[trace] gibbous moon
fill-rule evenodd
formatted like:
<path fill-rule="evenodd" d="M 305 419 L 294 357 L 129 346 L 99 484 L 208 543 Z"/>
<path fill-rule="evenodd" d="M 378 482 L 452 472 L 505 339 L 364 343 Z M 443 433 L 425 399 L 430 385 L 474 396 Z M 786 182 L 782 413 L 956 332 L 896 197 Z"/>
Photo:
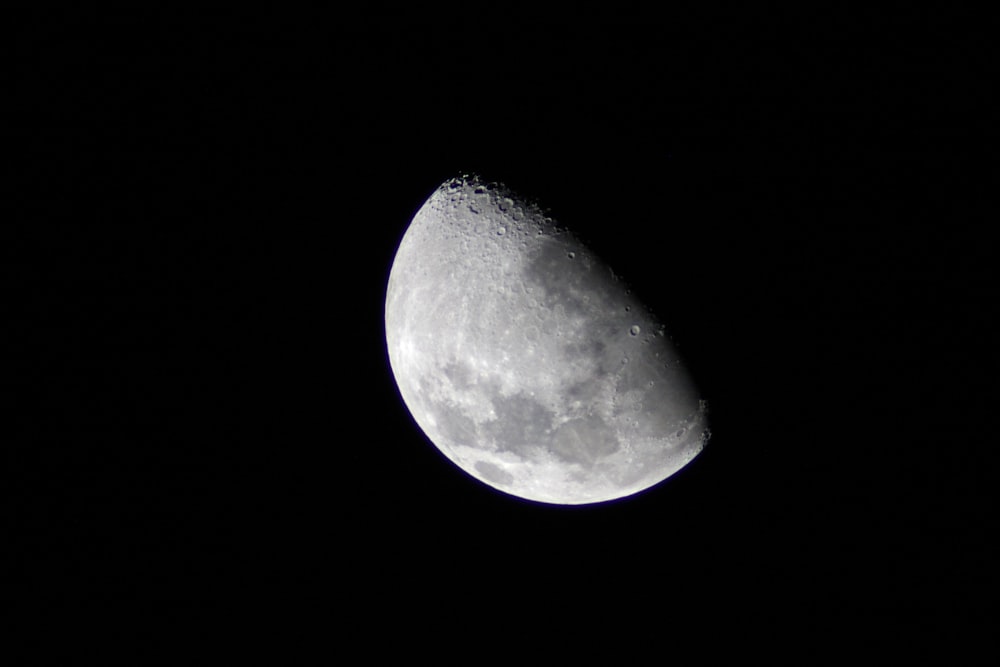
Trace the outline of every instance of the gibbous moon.
<path fill-rule="evenodd" d="M 388 280 L 385 319 L 389 361 L 403 399 L 420 428 L 448 459 L 481 482 L 514 496 L 552 504 L 584 504 L 613 500 L 645 490 L 677 472 L 701 451 L 709 438 L 705 406 L 660 321 L 635 298 L 614 272 L 567 230 L 502 186 L 462 176 L 442 184 L 416 213 L 399 246 Z"/>

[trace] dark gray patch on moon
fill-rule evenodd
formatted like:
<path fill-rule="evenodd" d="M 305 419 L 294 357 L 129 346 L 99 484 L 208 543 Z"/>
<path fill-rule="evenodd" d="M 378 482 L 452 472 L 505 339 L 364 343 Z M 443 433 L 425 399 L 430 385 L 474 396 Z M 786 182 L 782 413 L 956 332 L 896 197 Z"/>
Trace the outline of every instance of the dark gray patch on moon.
<path fill-rule="evenodd" d="M 692 408 L 697 405 L 697 397 L 686 373 L 678 369 L 668 371 L 658 364 L 651 363 L 647 355 L 635 355 L 632 360 L 619 374 L 617 387 L 620 393 L 633 392 L 642 394 L 643 409 L 639 412 L 643 415 L 639 420 L 640 434 L 654 437 L 668 437 L 675 429 L 677 423 L 692 416 Z"/>
<path fill-rule="evenodd" d="M 563 345 L 563 350 L 568 358 L 573 359 L 584 357 L 591 357 L 599 360 L 605 353 L 606 346 L 603 341 L 595 337 Z"/>
<path fill-rule="evenodd" d="M 556 431 L 552 440 L 553 453 L 563 460 L 590 468 L 596 461 L 613 453 L 619 449 L 620 443 L 611 428 L 599 416 L 590 416 L 583 418 L 573 419 L 561 425 Z"/>
<path fill-rule="evenodd" d="M 475 424 L 472 419 L 465 415 L 459 407 L 444 403 L 427 406 L 427 411 L 434 415 L 440 434 L 449 441 L 459 445 L 477 445 L 477 433 Z"/>
<path fill-rule="evenodd" d="M 539 445 L 548 440 L 554 414 L 534 399 L 520 394 L 516 394 L 508 397 L 495 397 L 492 402 L 496 419 L 483 424 L 483 432 L 495 441 L 500 451 L 513 453 L 526 459 L 535 457 L 539 452 Z"/>
<path fill-rule="evenodd" d="M 596 402 L 600 393 L 602 386 L 599 378 L 577 382 L 568 386 L 565 391 L 565 397 L 570 401 L 578 401 L 582 403 L 589 404 Z"/>
<path fill-rule="evenodd" d="M 451 383 L 454 388 L 460 390 L 466 390 L 474 384 L 476 377 L 472 370 L 468 365 L 459 363 L 452 363 L 443 367 L 443 372 L 445 376 Z"/>
<path fill-rule="evenodd" d="M 487 480 L 494 483 L 504 485 L 508 485 L 512 483 L 514 479 L 511 474 L 501 469 L 496 465 L 492 463 L 484 461 L 477 461 L 474 466 L 477 471 Z"/>
<path fill-rule="evenodd" d="M 533 253 L 525 267 L 527 281 L 544 289 L 544 306 L 551 309 L 561 304 L 567 313 L 574 314 L 585 312 L 596 303 L 611 302 L 612 292 L 607 275 L 600 265 L 587 258 L 582 261 L 580 257 L 574 260 L 567 260 L 567 253 L 572 250 L 582 250 L 582 245 L 567 234 L 565 241 L 545 240 Z"/>

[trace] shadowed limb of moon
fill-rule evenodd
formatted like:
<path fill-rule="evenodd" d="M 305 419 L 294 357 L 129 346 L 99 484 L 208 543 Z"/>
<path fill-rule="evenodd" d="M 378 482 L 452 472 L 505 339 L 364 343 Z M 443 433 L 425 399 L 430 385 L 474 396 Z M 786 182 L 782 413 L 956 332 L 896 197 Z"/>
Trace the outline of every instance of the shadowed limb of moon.
<path fill-rule="evenodd" d="M 706 408 L 658 318 L 638 301 L 604 263 L 569 232 L 501 186 L 462 176 L 441 185 L 416 213 L 399 246 L 388 280 L 385 313 L 386 334 L 390 363 L 401 394 L 418 425 L 445 456 L 475 478 L 508 494 L 546 503 L 583 504 L 616 499 L 642 491 L 674 474 L 702 450 L 708 439 Z"/>

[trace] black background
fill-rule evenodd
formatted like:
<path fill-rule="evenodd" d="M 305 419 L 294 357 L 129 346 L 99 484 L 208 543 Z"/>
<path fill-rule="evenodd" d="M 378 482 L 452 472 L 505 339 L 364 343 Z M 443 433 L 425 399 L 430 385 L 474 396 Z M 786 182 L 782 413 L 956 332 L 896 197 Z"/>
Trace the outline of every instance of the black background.
<path fill-rule="evenodd" d="M 402 16 L 389 9 L 311 14 L 125 12 L 34 17 L 18 25 L 12 142 L 20 147 L 3 266 L 15 294 L 5 305 L 12 418 L 5 419 L 6 535 L 14 576 L 37 600 L 94 603 L 212 621 L 212 631 L 192 621 L 169 642 L 146 616 L 143 657 L 221 633 L 242 648 L 271 640 L 327 656 L 354 652 L 439 656 L 471 641 L 481 654 L 524 656 L 543 646 L 558 660 L 606 649 L 616 662 L 646 654 L 775 659 L 996 657 L 995 436 L 986 431 L 996 391 L 992 293 L 995 162 L 988 103 L 995 73 L 976 19 L 905 11 L 863 15 L 829 11 L 720 14 L 607 12 L 555 15 L 453 6 Z M 455 469 L 420 432 L 399 398 L 386 358 L 383 295 L 395 248 L 415 210 L 442 180 L 469 170 L 507 183 L 580 232 L 664 318 L 710 405 L 713 437 L 703 455 L 664 484 L 625 501 L 575 509 L 538 505 L 499 495 Z"/>

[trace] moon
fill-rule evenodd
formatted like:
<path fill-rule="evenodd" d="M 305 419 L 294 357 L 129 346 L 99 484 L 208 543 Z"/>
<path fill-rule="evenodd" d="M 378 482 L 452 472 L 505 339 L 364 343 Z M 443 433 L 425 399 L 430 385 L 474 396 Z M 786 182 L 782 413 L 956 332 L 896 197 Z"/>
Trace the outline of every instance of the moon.
<path fill-rule="evenodd" d="M 475 176 L 461 176 L 443 183 L 418 210 L 400 242 L 389 274 L 385 307 L 385 331 L 390 365 L 402 398 L 421 430 L 449 460 L 474 478 L 506 494 L 542 503 L 573 505 L 604 502 L 635 494 L 663 481 L 688 464 L 705 446 L 709 437 L 707 408 L 660 320 L 636 298 L 618 276 L 566 228 L 500 184 L 486 182 Z"/>

